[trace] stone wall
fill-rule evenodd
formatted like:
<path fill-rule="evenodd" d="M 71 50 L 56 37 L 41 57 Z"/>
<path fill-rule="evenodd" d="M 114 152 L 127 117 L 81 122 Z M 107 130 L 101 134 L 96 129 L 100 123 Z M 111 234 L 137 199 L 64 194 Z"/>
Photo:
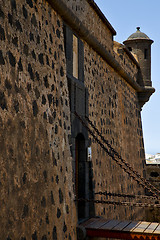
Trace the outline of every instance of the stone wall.
<path fill-rule="evenodd" d="M 85 45 L 85 79 L 89 94 L 89 117 L 98 129 L 115 149 L 128 162 L 138 171 L 143 175 L 143 165 L 142 161 L 144 158 L 144 153 L 143 138 L 141 124 L 141 117 L 136 92 L 111 68 L 92 50 L 89 46 Z M 144 193 L 143 188 L 138 187 L 136 183 L 118 166 L 114 163 L 112 159 L 108 157 L 100 147 L 93 140 L 91 145 L 92 149 L 93 177 L 93 180 L 95 188 L 95 192 L 107 190 L 111 192 L 128 193 L 133 194 Z M 106 206 L 107 207 L 97 205 L 97 215 L 105 215 L 108 217 L 118 218 L 137 219 L 143 218 L 141 210 L 137 209 Z"/>
<path fill-rule="evenodd" d="M 125 46 L 119 43 L 114 41 L 113 49 L 114 49 L 115 56 L 116 60 L 120 63 L 128 74 L 128 75 L 132 77 L 132 80 L 133 78 L 135 82 L 137 81 L 138 71 L 138 67 L 137 69 L 138 61 L 136 64 L 136 58 L 133 62 L 133 58 L 132 54 L 129 54 Z"/>
<path fill-rule="evenodd" d="M 67 81 L 64 32 L 62 19 L 45 0 L 7 0 L 0 0 L 0 7 L 0 133 L 0 162 L 1 166 L 0 173 L 0 192 L 1 196 L 0 203 L 1 208 L 0 223 L 3 227 L 0 233 L 0 238 L 6 240 L 19 240 L 76 239 L 77 212 L 74 201 L 75 195 L 74 185 L 75 181 L 73 161 L 71 154 L 71 122 L 70 105 Z M 88 103 L 89 117 L 113 147 L 137 170 L 143 175 L 143 167 L 144 151 L 140 109 L 136 91 L 123 79 L 121 75 L 107 64 L 82 38 L 84 46 L 84 84 L 86 88 L 82 87 L 80 96 L 85 96 L 85 90 L 88 94 Z M 88 182 L 92 184 L 93 192 L 109 190 L 114 192 L 135 194 L 143 193 L 143 189 L 138 187 L 112 160 L 91 138 L 92 158 L 90 173 L 91 178 Z M 117 60 L 128 74 L 136 81 L 137 66 L 124 51 L 113 53 L 112 33 L 87 1 L 75 1 L 67 0 L 66 4 L 85 26 Z M 95 215 L 102 215 L 110 218 L 129 219 L 143 219 L 143 211 L 137 209 L 106 205 L 94 205 Z M 82 108 L 81 99 L 78 99 L 78 105 Z M 89 137 L 86 132 L 85 137 Z"/>
<path fill-rule="evenodd" d="M 146 179 L 152 183 L 157 189 L 160 189 L 160 166 L 158 165 L 152 165 L 148 164 L 147 166 L 145 163 L 145 169 Z M 160 212 L 159 208 L 154 208 L 150 207 L 152 208 L 147 209 L 146 214 L 146 220 L 155 222 L 159 222 L 160 220 Z"/>
<path fill-rule="evenodd" d="M 40 0 L 36 1 L 28 0 L 24 1 L 16 0 L 7 1 L 1 0 L 0 3 L 0 111 L 0 147 L 1 151 L 0 156 L 0 204 L 1 208 L 0 221 L 1 228 L 0 235 L 0 239 L 24 240 L 35 239 L 33 240 L 62 239 L 75 239 L 76 215 L 73 197 L 72 171 L 70 150 L 70 146 L 68 138 L 70 134 L 70 115 L 66 74 L 66 68 L 64 50 L 63 24 L 62 20 L 45 1 Z"/>
<path fill-rule="evenodd" d="M 158 165 L 154 164 L 156 165 L 152 164 L 145 164 L 145 169 L 146 179 L 150 181 L 157 189 L 160 189 L 160 165 L 156 164 Z"/>
<path fill-rule="evenodd" d="M 159 165 L 155 165 L 145 164 L 145 171 L 146 179 L 152 183 L 157 189 L 160 189 L 160 167 Z M 151 207 L 152 208 L 147 209 L 146 214 L 146 220 L 155 222 L 159 222 L 160 220 L 160 212 L 159 208 L 155 208 Z"/>
<path fill-rule="evenodd" d="M 112 36 L 113 34 L 102 20 L 98 15 L 93 9 L 89 3 L 90 1 L 83 0 L 79 0 L 71 1 L 73 0 L 68 0 L 63 2 L 65 2 L 65 3 L 68 7 L 80 20 L 84 25 L 90 32 L 90 33 L 94 35 L 98 40 L 107 50 L 112 51 L 113 45 L 113 40 Z"/>

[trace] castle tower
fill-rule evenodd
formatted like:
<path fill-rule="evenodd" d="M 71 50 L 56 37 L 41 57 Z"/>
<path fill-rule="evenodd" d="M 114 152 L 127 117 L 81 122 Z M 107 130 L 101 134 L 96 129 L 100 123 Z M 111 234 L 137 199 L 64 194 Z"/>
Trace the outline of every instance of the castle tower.
<path fill-rule="evenodd" d="M 147 35 L 140 31 L 140 27 L 137 27 L 137 31 L 131 35 L 129 36 L 127 40 L 123 42 L 129 50 L 135 57 L 139 63 L 140 67 L 140 70 L 138 78 L 138 83 L 142 86 L 152 86 L 151 77 L 151 45 L 153 42 Z"/>

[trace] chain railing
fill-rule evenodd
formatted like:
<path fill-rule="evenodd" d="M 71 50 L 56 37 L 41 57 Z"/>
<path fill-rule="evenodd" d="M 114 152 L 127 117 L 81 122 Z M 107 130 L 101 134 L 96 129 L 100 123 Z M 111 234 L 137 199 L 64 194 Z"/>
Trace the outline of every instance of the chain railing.
<path fill-rule="evenodd" d="M 111 197 L 119 197 L 133 199 L 140 199 L 151 200 L 155 200 L 156 203 L 157 198 L 152 196 L 140 195 L 127 194 L 115 193 L 106 191 L 104 192 L 100 191 L 93 194 L 98 195 L 99 195 Z M 158 201 L 157 202 L 158 204 Z"/>
<path fill-rule="evenodd" d="M 74 200 L 80 202 L 85 202 L 99 204 L 107 204 L 111 205 L 124 206 L 132 207 L 151 208 L 160 208 L 160 204 L 145 203 L 141 203 L 135 202 L 137 203 L 131 202 L 116 201 L 106 200 L 101 200 L 89 199 L 82 198 Z"/>
<path fill-rule="evenodd" d="M 159 199 L 160 191 L 157 189 L 144 178 L 136 171 L 130 165 L 130 164 L 125 161 L 112 147 L 108 142 L 108 141 L 104 139 L 104 138 L 98 130 L 89 119 L 90 118 L 86 117 L 87 121 L 95 131 L 104 143 L 108 146 L 109 150 L 105 147 L 105 146 L 97 137 L 94 133 L 80 116 L 75 112 L 75 114 L 84 127 L 85 127 L 94 139 L 107 154 L 122 168 L 125 172 L 141 186 L 145 189 L 147 189 L 153 196 L 154 197 Z"/>
<path fill-rule="evenodd" d="M 110 149 L 113 153 L 114 154 L 119 158 L 122 163 L 124 163 L 124 165 L 128 167 L 130 171 L 131 171 L 139 178 L 149 187 L 153 189 L 154 189 L 155 192 L 159 194 L 160 194 L 160 191 L 154 186 L 150 183 L 135 170 L 134 170 L 132 166 L 121 157 L 117 152 L 108 142 L 101 134 L 91 121 L 87 116 L 85 117 L 90 125 L 95 131 L 101 139 Z"/>

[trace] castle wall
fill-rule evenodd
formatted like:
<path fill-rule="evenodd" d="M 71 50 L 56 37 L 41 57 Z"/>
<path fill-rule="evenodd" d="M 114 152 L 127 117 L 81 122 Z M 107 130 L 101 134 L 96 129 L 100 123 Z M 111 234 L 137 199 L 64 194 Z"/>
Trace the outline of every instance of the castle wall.
<path fill-rule="evenodd" d="M 160 189 L 160 168 L 159 164 L 156 165 L 145 164 L 145 169 L 146 179 L 152 183 L 157 189 Z M 159 210 L 158 208 L 154 208 L 150 207 L 152 208 L 147 209 L 146 214 L 146 220 L 152 221 L 154 222 L 158 222 L 160 221 L 160 217 Z"/>
<path fill-rule="evenodd" d="M 143 175 L 143 170 L 142 161 L 144 158 L 144 150 L 141 123 L 141 117 L 136 92 L 110 67 L 91 49 L 85 44 L 85 78 L 89 93 L 89 117 L 98 129 L 120 155 Z M 93 180 L 95 187 L 95 192 L 105 191 L 136 194 L 144 192 L 142 188 L 138 187 L 124 171 L 109 157 L 104 152 L 93 139 L 91 144 L 92 150 L 93 176 Z M 134 218 L 138 219 L 143 217 L 142 211 L 138 209 L 120 207 L 104 206 L 96 204 L 97 215 L 106 215 L 109 219 L 110 215 L 114 218 L 127 218 L 131 219 Z M 100 195 L 99 199 L 101 199 Z"/>
<path fill-rule="evenodd" d="M 1 0 L 0 5 L 0 128 L 0 167 L 0 204 L 1 208 L 0 223 L 2 227 L 0 234 L 1 239 L 21 240 L 76 239 L 77 215 L 75 201 L 75 184 L 73 160 L 71 153 L 71 134 L 72 126 L 68 85 L 67 84 L 67 73 L 63 21 L 61 17 L 45 0 L 28 0 L 24 1 L 16 0 L 5 1 Z M 108 65 L 102 57 L 91 48 L 87 42 L 81 39 L 84 45 L 84 84 L 88 92 L 88 100 L 87 105 L 90 118 L 113 147 L 137 170 L 143 173 L 143 166 L 144 152 L 142 131 L 140 110 L 136 91 L 130 86 L 120 74 Z M 115 192 L 137 194 L 144 191 L 136 185 L 102 150 L 91 138 L 92 158 L 91 167 L 92 177 L 90 181 L 94 192 L 107 190 Z M 135 63 L 129 58 L 125 52 L 121 52 L 126 61 L 113 51 L 112 33 L 100 18 L 88 2 L 89 1 L 66 1 L 67 5 L 91 32 L 123 67 L 124 71 L 136 80 L 137 68 Z M 126 219 L 143 219 L 142 210 L 109 205 L 104 206 L 99 204 L 94 206 L 95 214 L 111 218 Z M 78 103 L 81 109 L 81 98 Z"/>
<path fill-rule="evenodd" d="M 35 239 L 54 239 L 75 239 L 76 216 L 73 193 L 72 172 L 69 137 L 71 128 L 70 123 L 70 115 L 64 49 L 63 24 L 61 17 L 44 1 L 39 0 L 35 1 L 30 0 L 24 1 L 17 0 L 7 1 L 0 1 L 0 110 L 0 147 L 1 151 L 0 156 L 0 204 L 1 208 L 0 221 L 1 228 L 0 235 L 0 239 L 24 240 Z"/>
<path fill-rule="evenodd" d="M 159 190 L 160 184 L 160 168 L 159 164 L 145 164 L 145 167 L 146 179 L 153 183 L 153 185 L 157 187 Z"/>
<path fill-rule="evenodd" d="M 113 47 L 115 55 L 115 59 L 118 61 L 125 70 L 130 77 L 131 75 L 131 77 L 135 82 L 137 81 L 138 71 L 138 66 L 137 68 L 138 63 L 136 63 L 136 59 L 135 58 L 133 62 L 133 57 L 122 44 L 119 43 L 114 41 L 114 43 Z"/>
<path fill-rule="evenodd" d="M 75 0 L 75 1 L 70 0 L 68 1 L 63 1 L 67 6 L 76 16 L 82 23 L 90 32 L 100 42 L 107 50 L 112 51 L 113 45 L 113 34 L 96 12 L 93 9 L 89 3 L 94 1 L 79 0 Z"/>

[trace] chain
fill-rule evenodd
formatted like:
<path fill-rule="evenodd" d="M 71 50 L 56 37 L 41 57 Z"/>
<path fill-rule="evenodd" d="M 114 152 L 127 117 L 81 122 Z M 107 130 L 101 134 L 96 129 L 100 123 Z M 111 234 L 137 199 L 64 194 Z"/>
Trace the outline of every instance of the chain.
<path fill-rule="evenodd" d="M 124 164 L 125 163 L 119 160 L 121 160 L 118 156 L 118 159 L 115 158 L 115 154 L 109 151 L 101 142 L 95 135 L 93 132 L 82 119 L 75 111 L 75 114 L 82 124 L 88 131 L 92 136 L 95 140 L 108 155 L 122 168 L 125 172 L 129 174 L 129 176 L 135 180 L 139 185 L 144 187 L 146 189 L 153 194 L 154 197 L 159 198 L 159 195 L 156 193 L 160 191 L 159 190 L 155 191 L 155 189 L 151 187 L 152 185 L 150 186 L 146 185 L 146 184 L 143 180 L 142 182 L 142 178 L 140 178 L 135 174 L 136 173 L 132 171 L 132 170 L 128 168 L 128 166 Z"/>
<path fill-rule="evenodd" d="M 152 200 L 150 199 L 154 200 L 156 199 L 155 197 L 142 195 L 138 195 L 124 194 L 116 193 L 106 192 L 108 191 L 102 192 L 101 191 L 94 194 L 97 195 L 103 195 L 111 197 L 113 196 L 114 197 L 121 197 L 125 198 L 138 199 L 145 199 Z"/>
<path fill-rule="evenodd" d="M 86 118 L 91 127 L 95 130 L 98 135 L 102 140 L 110 149 L 119 159 L 120 160 L 128 167 L 130 171 L 131 171 L 139 178 L 149 187 L 153 189 L 154 189 L 155 192 L 159 194 L 160 194 L 160 191 L 154 186 L 150 183 L 144 178 L 135 170 L 134 170 L 132 166 L 131 168 L 131 165 L 124 160 L 117 152 L 108 142 L 101 134 L 91 121 L 86 115 L 85 119 Z"/>
<path fill-rule="evenodd" d="M 160 208 L 160 204 L 156 204 L 144 203 L 137 203 L 127 202 L 111 201 L 101 200 L 87 199 L 82 198 L 78 199 L 75 199 L 75 201 L 82 202 L 89 202 L 99 204 L 108 204 L 120 206 L 138 207 L 142 207 L 151 208 L 149 207 L 156 208 Z"/>

